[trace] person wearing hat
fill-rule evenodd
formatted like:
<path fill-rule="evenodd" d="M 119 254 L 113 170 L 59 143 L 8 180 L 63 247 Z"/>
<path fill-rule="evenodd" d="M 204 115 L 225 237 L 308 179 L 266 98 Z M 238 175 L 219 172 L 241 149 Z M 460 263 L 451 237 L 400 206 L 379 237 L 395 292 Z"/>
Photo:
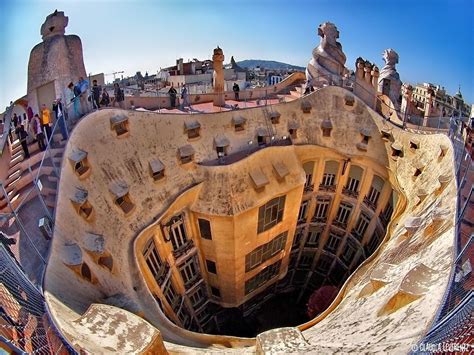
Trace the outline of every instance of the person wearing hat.
<path fill-rule="evenodd" d="M 63 109 L 63 105 L 62 104 L 61 99 L 59 96 L 53 103 L 53 111 L 55 112 L 55 116 L 59 126 L 63 140 L 67 140 L 68 136 L 66 126 L 65 120 L 66 120 Z"/>

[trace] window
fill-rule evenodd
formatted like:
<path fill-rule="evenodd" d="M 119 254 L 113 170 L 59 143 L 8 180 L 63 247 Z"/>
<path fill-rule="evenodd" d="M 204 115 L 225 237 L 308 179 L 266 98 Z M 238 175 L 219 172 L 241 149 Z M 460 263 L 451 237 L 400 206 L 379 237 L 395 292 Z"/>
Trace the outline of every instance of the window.
<path fill-rule="evenodd" d="M 216 263 L 214 261 L 208 260 L 206 258 L 206 265 L 208 272 L 215 274 L 217 274 L 216 267 Z"/>
<path fill-rule="evenodd" d="M 79 208 L 79 215 L 81 215 L 84 219 L 88 220 L 92 213 L 93 209 L 91 204 L 86 200 Z"/>
<path fill-rule="evenodd" d="M 103 256 L 99 257 L 98 262 L 99 265 L 108 268 L 112 273 L 113 265 L 113 260 L 112 256 L 108 255 L 109 256 Z"/>
<path fill-rule="evenodd" d="M 377 248 L 382 240 L 383 234 L 380 230 L 376 229 L 373 236 L 372 237 L 368 242 L 366 249 L 367 251 L 367 256 L 373 253 Z"/>
<path fill-rule="evenodd" d="M 179 301 L 179 297 L 171 283 L 172 282 L 168 282 L 164 287 L 163 289 L 163 293 L 165 297 L 165 298 L 174 311 L 176 307 L 177 306 Z"/>
<path fill-rule="evenodd" d="M 87 190 L 84 189 L 80 187 L 76 187 L 76 190 L 74 195 L 71 199 L 72 204 L 77 213 L 83 218 L 87 221 L 91 218 L 93 210 L 93 209 L 92 205 L 87 201 L 88 194 Z"/>
<path fill-rule="evenodd" d="M 341 202 L 335 219 L 335 223 L 334 224 L 342 228 L 346 228 L 348 223 L 353 206 L 349 204 L 342 202 Z"/>
<path fill-rule="evenodd" d="M 308 162 L 302 165 L 305 172 L 306 178 L 304 189 L 305 192 L 312 191 L 313 191 L 313 187 L 312 180 L 314 168 L 314 162 Z"/>
<path fill-rule="evenodd" d="M 86 263 L 82 263 L 81 268 L 81 276 L 87 280 L 87 281 L 92 282 L 92 274 L 90 269 Z"/>
<path fill-rule="evenodd" d="M 315 222 L 324 222 L 326 221 L 329 208 L 331 201 L 330 199 L 326 199 L 324 200 L 318 200 L 317 203 L 314 215 L 312 221 Z"/>
<path fill-rule="evenodd" d="M 347 238 L 345 246 L 343 252 L 341 256 L 341 260 L 348 266 L 349 266 L 356 254 L 358 248 L 357 247 L 355 243 L 349 238 Z"/>
<path fill-rule="evenodd" d="M 321 227 L 317 226 L 311 226 L 309 230 L 308 237 L 305 244 L 305 247 L 317 247 L 319 243 L 320 238 L 322 233 L 322 231 Z"/>
<path fill-rule="evenodd" d="M 74 169 L 75 173 L 79 176 L 81 176 L 87 172 L 88 168 L 85 164 L 84 161 L 79 161 L 74 165 Z"/>
<path fill-rule="evenodd" d="M 300 261 L 298 267 L 298 269 L 304 269 L 309 270 L 311 267 L 315 254 L 312 252 L 310 253 L 303 253 L 301 256 Z"/>
<path fill-rule="evenodd" d="M 352 197 L 357 198 L 359 194 L 358 189 L 359 191 L 360 180 L 361 182 L 363 172 L 362 168 L 359 167 L 354 165 L 355 166 L 351 166 L 349 173 L 349 178 L 347 184 L 344 189 L 343 192 L 347 195 Z"/>
<path fill-rule="evenodd" d="M 255 290 L 277 275 L 278 275 L 281 263 L 281 260 L 278 261 L 262 270 L 256 275 L 250 279 L 245 282 L 245 295 L 246 295 Z"/>
<path fill-rule="evenodd" d="M 152 238 L 146 245 L 143 251 L 143 256 L 148 267 L 156 282 L 160 285 L 164 277 L 166 277 L 166 272 L 165 274 L 166 269 L 163 263 L 160 258 L 155 244 Z"/>
<path fill-rule="evenodd" d="M 200 324 L 204 324 L 205 323 L 210 319 L 211 315 L 211 314 L 207 308 L 207 307 L 203 309 L 198 313 L 197 312 L 196 316 Z"/>
<path fill-rule="evenodd" d="M 211 286 L 211 292 L 212 296 L 219 298 L 221 297 L 220 290 L 218 288 L 214 287 Z"/>
<path fill-rule="evenodd" d="M 329 119 L 326 119 L 322 122 L 321 127 L 323 133 L 323 137 L 329 137 L 331 136 L 331 132 L 332 128 L 333 128 L 332 123 Z"/>
<path fill-rule="evenodd" d="M 259 265 L 271 258 L 282 250 L 283 250 L 286 244 L 288 232 L 285 232 L 280 234 L 272 240 L 265 244 L 258 247 L 248 254 L 247 253 L 245 261 L 246 269 L 246 273 L 252 270 Z"/>
<path fill-rule="evenodd" d="M 325 190 L 335 190 L 336 178 L 339 168 L 339 163 L 335 161 L 329 161 L 325 163 L 325 168 L 322 181 L 319 188 L 323 188 Z"/>
<path fill-rule="evenodd" d="M 304 228 L 298 228 L 295 233 L 295 235 L 292 244 L 292 249 L 294 249 L 299 248 L 300 244 L 300 242 L 304 233 Z"/>
<path fill-rule="evenodd" d="M 264 205 L 259 208 L 258 226 L 257 233 L 261 233 L 269 229 L 275 225 L 282 221 L 284 210 L 285 200 L 286 196 L 281 196 L 271 200 Z"/>
<path fill-rule="evenodd" d="M 192 286 L 198 281 L 200 277 L 199 268 L 197 260 L 195 256 L 193 256 L 185 261 L 184 264 L 183 264 L 179 266 L 180 272 L 181 275 L 186 289 L 188 289 Z"/>
<path fill-rule="evenodd" d="M 309 200 L 305 200 L 307 201 L 303 201 L 300 207 L 299 213 L 298 216 L 298 223 L 304 223 L 306 222 L 307 212 L 308 208 Z"/>
<path fill-rule="evenodd" d="M 393 212 L 392 198 L 387 204 L 381 216 L 382 219 L 385 225 L 389 222 Z"/>
<path fill-rule="evenodd" d="M 212 240 L 212 236 L 210 222 L 209 220 L 199 218 L 198 221 L 201 238 L 205 239 Z"/>
<path fill-rule="evenodd" d="M 183 304 L 179 310 L 176 314 L 181 323 L 183 327 L 184 328 L 190 327 L 189 326 L 191 322 L 191 318 L 189 314 L 189 312 L 184 304 Z"/>
<path fill-rule="evenodd" d="M 263 146 L 268 143 L 269 143 L 270 139 L 270 136 L 266 128 L 263 128 L 261 127 L 257 129 L 257 142 L 259 146 Z"/>
<path fill-rule="evenodd" d="M 173 250 L 178 250 L 187 244 L 188 240 L 185 226 L 184 217 L 181 213 L 179 216 L 174 216 L 166 226 L 166 230 L 168 231 L 169 237 L 173 247 Z"/>
<path fill-rule="evenodd" d="M 289 263 L 289 269 L 294 269 L 294 268 L 296 265 L 298 258 L 298 252 L 294 252 L 296 253 L 291 253 Z"/>
<path fill-rule="evenodd" d="M 361 213 L 359 218 L 355 227 L 352 231 L 352 234 L 360 241 L 361 241 L 370 223 L 370 217 L 363 213 Z"/>
<path fill-rule="evenodd" d="M 327 274 L 333 262 L 333 258 L 332 258 L 328 255 L 322 254 L 319 259 L 317 264 L 316 269 L 317 271 L 323 274 Z"/>
<path fill-rule="evenodd" d="M 364 201 L 371 209 L 375 211 L 380 194 L 382 190 L 384 184 L 384 180 L 380 177 L 376 175 L 374 175 L 374 177 L 372 181 L 372 185 L 367 196 L 365 197 Z"/>
<path fill-rule="evenodd" d="M 124 213 L 127 214 L 133 210 L 135 206 L 131 201 L 129 194 L 130 193 L 126 193 L 124 196 L 118 197 L 115 200 L 115 204 L 119 206 Z"/>
<path fill-rule="evenodd" d="M 189 295 L 189 299 L 191 303 L 193 308 L 195 309 L 199 308 L 202 304 L 204 304 L 208 297 L 207 294 L 206 290 L 204 286 L 200 286 L 202 287 L 197 288 L 194 292 Z"/>
<path fill-rule="evenodd" d="M 358 189 L 360 181 L 352 177 L 350 177 L 348 181 L 347 187 L 346 187 L 349 191 L 356 192 L 358 191 Z"/>
<path fill-rule="evenodd" d="M 395 158 L 402 157 L 403 157 L 403 148 L 401 144 L 402 143 L 396 142 L 391 145 L 392 151 L 392 157 L 397 157 Z"/>
<path fill-rule="evenodd" d="M 328 240 L 325 245 L 324 248 L 326 250 L 334 254 L 336 253 L 342 239 L 342 236 L 339 235 L 334 233 L 335 232 L 330 232 Z"/>

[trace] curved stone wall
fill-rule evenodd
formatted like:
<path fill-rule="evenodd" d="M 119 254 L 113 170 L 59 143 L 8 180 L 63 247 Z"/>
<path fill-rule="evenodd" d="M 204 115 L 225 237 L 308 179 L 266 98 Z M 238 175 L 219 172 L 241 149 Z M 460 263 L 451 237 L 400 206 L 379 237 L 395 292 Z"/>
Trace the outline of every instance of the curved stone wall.
<path fill-rule="evenodd" d="M 202 238 L 197 219 L 205 215 L 223 221 L 238 216 L 243 223 L 226 222 L 234 228 L 234 248 L 243 255 L 269 242 L 281 232 L 288 232 L 285 250 L 279 256 L 261 263 L 262 271 L 277 259 L 282 259 L 278 275 L 269 284 L 286 276 L 302 198 L 311 200 L 309 209 L 316 209 L 318 197 L 334 194 L 335 198 L 354 203 L 355 209 L 371 211 L 370 203 L 364 201 L 369 179 L 364 178 L 365 189 L 355 200 L 348 190 L 344 193 L 352 164 L 364 167 L 364 174 L 377 174 L 386 181 L 381 192 L 385 202 L 390 201 L 391 185 L 398 191 L 399 203 L 393 206 L 395 220 L 388 224 L 387 243 L 359 267 L 343 288 L 333 305 L 327 312 L 301 328 L 312 347 L 330 348 L 331 334 L 352 341 L 348 349 L 360 349 L 358 333 L 346 327 L 356 327 L 369 343 L 379 344 L 372 349 L 384 349 L 393 345 L 407 346 L 417 341 L 433 317 L 448 278 L 453 232 L 455 188 L 452 177 L 452 149 L 448 147 L 440 158 L 440 144 L 450 144 L 446 136 L 418 136 L 418 149 L 411 148 L 410 140 L 416 135 L 387 126 L 376 113 L 346 90 L 335 87 L 326 87 L 300 100 L 270 107 L 202 115 L 164 115 L 115 110 L 104 110 L 91 114 L 76 127 L 68 143 L 61 171 L 55 233 L 45 281 L 47 298 L 59 328 L 69 329 L 68 336 L 73 344 L 78 339 L 70 325 L 93 303 L 104 303 L 121 307 L 141 316 L 159 328 L 169 351 L 196 351 L 176 345 L 208 347 L 215 343 L 231 347 L 252 345 L 253 341 L 228 337 L 203 335 L 186 331 L 174 326 L 160 310 L 149 283 L 141 276 L 144 264 L 139 255 L 146 242 L 155 233 L 152 226 L 175 215 L 175 210 L 184 208 L 191 218 L 187 228 L 195 244 L 202 278 L 208 286 L 215 282 L 204 260 L 215 256 L 217 270 L 226 270 L 228 260 L 241 260 L 227 279 L 246 282 L 255 275 L 245 275 L 245 262 L 239 257 L 218 259 L 226 250 L 218 247 L 219 233 L 214 232 L 215 248 Z M 305 171 L 303 164 L 318 157 L 312 182 L 320 185 L 324 161 L 334 159 L 339 162 L 336 192 L 305 191 Z M 268 230 L 257 234 L 258 210 L 275 197 L 287 195 L 283 219 Z M 447 212 L 439 227 L 429 234 L 421 227 L 403 226 L 408 215 L 429 217 L 438 203 Z M 100 252 L 88 250 L 85 241 L 91 233 L 104 237 L 103 254 L 111 256 L 114 265 L 111 269 L 98 263 Z M 88 176 L 82 179 L 69 158 L 79 149 L 87 153 Z M 228 139 L 223 166 L 212 166 L 217 157 L 218 135 Z M 385 295 L 358 297 L 363 287 L 373 282 L 386 284 L 378 290 Z M 150 171 L 153 159 L 159 159 L 164 167 L 164 178 L 155 181 Z M 179 281 L 167 243 L 159 252 L 169 263 L 175 283 L 179 286 Z M 381 334 L 395 330 L 405 332 L 407 336 L 388 345 Z M 71 200 L 92 205 L 93 216 L 87 221 Z M 75 244 L 82 252 L 80 258 L 64 259 L 64 248 Z M 353 212 L 345 230 L 350 234 L 359 214 Z M 244 242 L 247 228 L 257 238 L 247 247 Z M 190 121 L 198 121 L 199 136 L 190 138 L 189 129 L 198 126 Z M 258 142 L 281 144 L 255 151 Z M 388 205 L 375 205 L 375 215 L 382 216 Z M 233 304 L 244 302 L 254 294 L 240 294 Z M 374 228 L 389 221 L 371 218 Z M 412 275 L 421 280 L 423 286 L 411 284 Z M 235 121 L 244 121 L 244 130 L 236 130 Z M 311 215 L 302 225 L 309 229 Z M 407 317 L 414 319 L 408 325 L 401 321 Z M 418 161 L 426 161 L 427 165 L 414 167 Z M 283 145 L 291 134 L 292 145 Z M 76 199 L 78 188 L 86 193 Z M 341 166 L 350 158 L 343 175 Z M 331 226 L 327 226 L 323 238 L 327 238 Z M 343 253 L 341 243 L 335 255 Z M 378 324 L 377 332 L 367 333 Z M 87 213 L 90 205 L 81 205 Z M 418 323 L 410 314 L 416 312 Z M 413 176 L 419 167 L 422 174 Z M 286 165 L 287 175 L 279 163 Z M 418 192 L 425 188 L 427 196 Z M 393 321 L 383 323 L 388 316 Z M 90 272 L 84 272 L 84 263 Z M 334 206 L 331 213 L 338 214 Z"/>

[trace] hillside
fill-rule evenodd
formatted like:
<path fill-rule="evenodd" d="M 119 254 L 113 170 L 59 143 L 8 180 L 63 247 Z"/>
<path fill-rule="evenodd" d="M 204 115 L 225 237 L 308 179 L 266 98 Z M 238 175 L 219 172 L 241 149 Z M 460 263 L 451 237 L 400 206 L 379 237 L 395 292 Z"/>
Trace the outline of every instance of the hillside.
<path fill-rule="evenodd" d="M 258 66 L 262 68 L 262 67 L 268 69 L 279 69 L 290 70 L 288 69 L 299 70 L 303 71 L 306 69 L 303 67 L 297 66 L 286 63 L 276 61 L 266 60 L 259 60 L 252 59 L 248 60 L 244 60 L 236 63 L 243 68 L 247 68 L 252 69 L 257 67 Z"/>

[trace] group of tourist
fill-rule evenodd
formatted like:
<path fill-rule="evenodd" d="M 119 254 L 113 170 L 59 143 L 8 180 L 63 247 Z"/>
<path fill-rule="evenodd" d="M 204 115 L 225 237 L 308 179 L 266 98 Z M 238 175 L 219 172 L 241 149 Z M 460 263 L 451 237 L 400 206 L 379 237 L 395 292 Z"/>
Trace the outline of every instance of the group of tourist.
<path fill-rule="evenodd" d="M 183 109 L 186 107 L 192 108 L 189 99 L 189 95 L 188 90 L 185 84 L 183 84 L 181 90 L 181 95 L 180 97 L 182 101 L 181 102 L 181 108 Z M 170 100 L 171 108 L 175 108 L 177 105 L 177 91 L 174 87 L 173 83 L 172 82 L 171 87 L 168 91 L 168 93 L 170 96 Z"/>
<path fill-rule="evenodd" d="M 89 91 L 89 81 L 80 76 L 78 83 L 69 82 L 68 89 L 67 102 L 72 104 L 73 108 L 70 113 L 75 119 L 80 118 L 91 110 L 89 102 L 92 104 L 92 109 L 98 110 L 102 107 L 108 107 L 112 103 L 117 103 L 120 108 L 124 108 L 124 99 L 125 101 L 124 93 L 117 83 L 114 84 L 114 97 L 112 101 L 106 88 L 103 88 L 99 85 L 97 80 L 92 80 L 92 86 Z"/>
<path fill-rule="evenodd" d="M 52 122 L 51 112 L 53 112 L 56 120 L 60 129 L 63 140 L 67 140 L 68 136 L 65 120 L 65 115 L 63 105 L 60 98 L 54 100 L 50 109 L 44 104 L 41 105 L 40 113 L 35 114 L 30 106 L 27 107 L 26 113 L 22 116 L 15 113 L 13 115 L 9 134 L 11 142 L 13 139 L 13 132 L 20 143 L 24 152 L 24 158 L 26 159 L 30 157 L 28 146 L 28 143 L 37 142 L 40 151 L 45 151 L 47 144 L 47 142 L 51 140 L 52 132 Z"/>

